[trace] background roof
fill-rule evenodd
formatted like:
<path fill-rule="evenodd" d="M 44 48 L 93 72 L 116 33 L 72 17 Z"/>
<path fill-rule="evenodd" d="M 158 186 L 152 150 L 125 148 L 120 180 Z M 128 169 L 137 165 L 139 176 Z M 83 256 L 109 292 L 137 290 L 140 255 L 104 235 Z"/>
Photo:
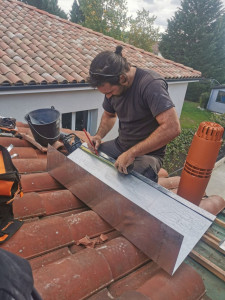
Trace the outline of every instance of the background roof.
<path fill-rule="evenodd" d="M 129 62 L 134 65 L 139 67 L 152 69 L 160 74 L 167 79 L 184 79 L 199 78 L 201 73 L 183 65 L 164 59 L 153 54 L 124 43 L 71 22 L 65 20 L 18 1 L 8 0 L 0 0 L 0 85 L 15 85 L 54 84 L 81 83 L 85 82 L 87 76 L 90 63 L 95 56 L 102 51 L 106 50 L 110 50 L 114 51 L 117 45 L 123 45 L 123 55 L 128 58 Z"/>

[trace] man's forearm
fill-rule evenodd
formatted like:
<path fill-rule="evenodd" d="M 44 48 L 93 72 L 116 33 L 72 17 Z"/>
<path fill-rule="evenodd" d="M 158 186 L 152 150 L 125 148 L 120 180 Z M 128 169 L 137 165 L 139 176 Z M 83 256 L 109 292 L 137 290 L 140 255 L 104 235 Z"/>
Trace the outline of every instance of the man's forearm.
<path fill-rule="evenodd" d="M 98 129 L 96 135 L 100 136 L 101 139 L 105 137 L 108 132 L 112 129 L 115 123 L 116 119 L 116 115 L 114 114 L 110 114 L 106 112 L 104 112 L 102 116 L 100 124 Z"/>
<path fill-rule="evenodd" d="M 173 133 L 169 132 L 165 132 L 163 129 L 163 127 L 159 127 L 156 131 L 152 133 L 149 137 L 142 141 L 137 144 L 128 150 L 129 151 L 131 152 L 132 156 L 137 157 L 137 156 L 141 156 L 159 149 L 167 144 L 179 134 L 179 132 L 178 131 Z"/>
<path fill-rule="evenodd" d="M 150 152 L 152 152 L 164 146 L 180 134 L 180 125 L 174 109 L 170 109 L 170 110 L 163 113 L 158 117 L 159 126 L 149 137 L 142 141 L 137 144 L 128 150 L 131 156 L 135 157 L 144 155 Z"/>

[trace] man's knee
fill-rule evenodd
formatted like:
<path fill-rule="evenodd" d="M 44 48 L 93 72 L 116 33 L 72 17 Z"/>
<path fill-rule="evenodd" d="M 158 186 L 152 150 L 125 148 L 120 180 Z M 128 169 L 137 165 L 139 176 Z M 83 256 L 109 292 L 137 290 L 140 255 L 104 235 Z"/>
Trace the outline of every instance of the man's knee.
<path fill-rule="evenodd" d="M 158 181 L 158 175 L 150 165 L 149 167 L 144 170 L 142 174 L 144 176 L 148 178 L 157 183 Z"/>
<path fill-rule="evenodd" d="M 141 157 L 138 157 L 135 161 L 134 166 L 134 170 L 139 173 L 155 182 L 158 182 L 158 173 L 162 165 L 162 161 L 160 158 L 152 156 L 145 155 Z"/>
<path fill-rule="evenodd" d="M 116 145 L 115 140 L 111 140 L 111 141 L 104 142 L 100 145 L 99 150 L 100 151 L 104 152 L 106 154 L 115 159 L 119 158 L 118 157 L 122 152 L 118 149 Z"/>

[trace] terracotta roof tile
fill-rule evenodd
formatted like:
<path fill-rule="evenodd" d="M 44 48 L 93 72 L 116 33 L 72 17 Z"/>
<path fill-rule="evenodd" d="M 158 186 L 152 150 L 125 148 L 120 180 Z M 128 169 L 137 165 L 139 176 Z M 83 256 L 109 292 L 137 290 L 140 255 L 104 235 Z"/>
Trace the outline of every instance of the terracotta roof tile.
<path fill-rule="evenodd" d="M 44 79 L 46 78 L 44 78 L 37 73 L 38 72 L 33 72 L 31 75 L 31 76 L 35 81 L 36 82 L 40 83 L 41 84 L 47 84 L 47 81 Z"/>
<path fill-rule="evenodd" d="M 2 83 L 2 85 L 6 85 L 10 84 L 10 80 L 5 76 L 1 74 L 0 75 L 0 79 Z"/>
<path fill-rule="evenodd" d="M 77 81 L 74 77 L 70 75 L 66 72 L 64 72 L 63 71 L 62 76 L 65 77 L 68 82 L 71 82 L 76 83 Z"/>
<path fill-rule="evenodd" d="M 24 72 L 21 72 L 18 74 L 22 81 L 26 83 L 27 84 L 35 84 L 35 82 L 27 73 L 23 71 Z"/>
<path fill-rule="evenodd" d="M 35 158 L 28 158 L 30 159 L 24 158 L 16 159 L 14 160 L 14 164 L 21 174 L 22 173 L 27 173 L 38 172 L 42 172 L 46 171 L 46 168 L 47 162 L 46 158 L 40 159 L 36 159 L 37 157 Z"/>
<path fill-rule="evenodd" d="M 23 84 L 22 80 L 17 76 L 11 72 L 9 72 L 6 74 L 7 80 L 8 78 L 10 82 L 17 85 L 18 84 Z"/>
<path fill-rule="evenodd" d="M 143 285 L 150 277 L 154 276 L 154 273 L 159 270 L 159 267 L 152 261 L 150 261 L 143 266 L 133 272 L 127 276 L 121 279 L 121 280 L 111 284 L 109 288 L 109 291 L 112 296 L 117 297 L 118 297 L 125 292 L 130 290 L 134 290 Z"/>
<path fill-rule="evenodd" d="M 36 75 L 34 79 L 35 83 L 42 83 L 40 76 L 44 77 L 49 84 L 60 82 L 63 80 L 54 80 L 51 76 L 56 70 L 52 70 L 54 64 L 50 60 L 56 61 L 59 66 L 65 65 L 67 74 L 58 73 L 57 77 L 62 76 L 70 83 L 76 78 L 77 82 L 84 82 L 87 78 L 89 66 L 93 58 L 100 52 L 104 50 L 110 50 L 121 44 L 124 48 L 124 54 L 132 64 L 145 68 L 150 68 L 158 72 L 163 76 L 169 79 L 198 78 L 201 76 L 200 72 L 194 70 L 177 63 L 158 57 L 153 54 L 116 40 L 112 38 L 75 24 L 23 3 L 14 1 L 0 0 L 0 51 L 0 58 L 3 54 L 2 52 L 20 66 L 17 56 L 22 59 L 26 59 L 31 69 L 34 64 L 29 58 L 35 59 L 38 64 L 46 69 L 46 74 L 40 73 Z M 33 81 L 21 73 L 20 79 L 23 84 L 31 84 Z M 4 63 L 9 69 L 12 62 L 5 58 Z M 0 85 L 6 82 L 1 78 Z M 15 85 L 15 79 L 9 82 Z M 72 69 L 76 74 L 72 74 Z M 28 75 L 32 73 L 30 69 Z"/>
<path fill-rule="evenodd" d="M 58 80 L 54 80 L 56 79 L 49 74 L 45 72 L 45 73 L 42 74 L 42 78 L 43 76 L 47 81 L 47 82 L 55 84 L 59 83 L 56 81 Z"/>
<path fill-rule="evenodd" d="M 17 235 L 12 237 L 7 243 L 2 245 L 3 249 L 10 251 L 25 258 L 30 258 L 38 256 L 55 249 L 61 248 L 63 246 L 67 245 L 72 244 L 73 241 L 71 237 L 70 231 L 63 218 L 56 216 L 42 220 L 42 222 L 36 221 L 24 224 L 21 229 L 17 233 Z M 32 243 L 30 242 L 32 237 Z"/>
<path fill-rule="evenodd" d="M 68 248 L 69 247 L 66 247 L 56 250 L 55 251 L 36 258 L 30 259 L 30 263 L 33 270 L 41 268 L 53 262 L 59 261 L 61 259 L 71 255 L 71 253 Z"/>
<path fill-rule="evenodd" d="M 26 57 L 27 53 L 25 51 L 24 52 L 22 48 L 21 48 L 16 51 L 18 55 L 22 58 Z"/>
<path fill-rule="evenodd" d="M 10 68 L 15 72 L 13 73 L 18 74 L 24 71 L 23 70 L 20 66 L 19 66 L 16 64 L 14 63 L 10 65 Z M 27 65 L 25 64 L 23 64 L 23 69 L 24 67 L 25 66 Z"/>
<path fill-rule="evenodd" d="M 56 72 L 55 72 L 51 74 L 57 81 L 57 82 L 62 83 L 68 83 L 68 81 L 66 78 L 65 80 L 64 73 L 62 73 L 62 76 L 60 75 Z"/>
<path fill-rule="evenodd" d="M 21 178 L 23 188 L 24 192 L 43 191 L 45 191 L 55 189 L 59 189 L 63 187 L 58 183 L 47 173 L 40 173 L 42 174 L 37 174 L 33 175 L 33 174 L 22 175 Z"/>
<path fill-rule="evenodd" d="M 161 299 L 189 299 L 189 297 L 196 299 L 200 296 L 199 295 L 203 296 L 205 292 L 204 291 L 204 285 L 200 276 L 200 275 L 193 271 L 193 269 L 189 266 L 184 264 L 173 276 L 173 281 L 170 280 L 170 276 L 162 270 L 158 270 L 154 277 L 145 282 L 142 286 L 136 290 L 140 292 L 151 299 L 157 299 L 158 291 L 161 288 Z M 196 290 L 190 293 L 189 284 L 191 285 L 194 281 L 196 285 Z M 175 293 L 174 286 L 178 287 Z"/>
<path fill-rule="evenodd" d="M 46 171 L 46 153 L 42 152 L 23 139 L 0 136 L 0 143 L 6 147 L 11 144 L 15 145 L 11 153 L 19 153 L 17 157 L 13 159 L 15 165 L 21 174 L 21 179 L 24 195 L 21 199 L 17 196 L 13 205 L 15 217 L 22 218 L 25 222 L 21 228 L 11 239 L 0 247 L 29 259 L 33 270 L 35 285 L 44 300 L 73 300 L 87 298 L 91 300 L 104 300 L 108 299 L 127 300 L 187 299 L 192 300 L 200 299 L 205 291 L 203 281 L 194 269 L 184 264 L 177 271 L 174 276 L 170 277 L 125 238 L 71 193 L 54 180 Z M 224 201 L 217 196 L 211 196 L 202 200 L 201 205 L 217 213 L 224 209 Z M 170 188 L 177 187 L 180 177 L 169 178 L 166 170 L 160 170 L 159 176 L 161 184 Z M 109 239 L 91 249 L 77 244 L 83 238 L 94 240 L 99 237 L 103 233 Z M 30 133 L 29 125 L 17 122 L 17 126 L 20 133 Z M 71 130 L 63 130 L 70 134 Z"/>
<path fill-rule="evenodd" d="M 52 263 L 44 267 L 34 271 L 34 278 L 37 283 L 36 286 L 41 295 L 45 299 L 77 299 L 83 299 L 83 298 L 91 295 L 94 291 L 111 283 L 113 279 L 109 265 L 102 255 L 94 249 L 86 249 L 81 252 Z M 60 263 L 60 268 L 58 268 L 58 263 Z"/>
<path fill-rule="evenodd" d="M 19 56 L 17 55 L 15 56 L 13 57 L 15 58 L 13 58 L 16 63 L 20 66 L 21 66 L 27 62 Z"/>
<path fill-rule="evenodd" d="M 32 193 L 26 193 L 22 198 L 20 197 L 16 197 L 16 201 L 15 201 L 13 210 L 16 218 L 21 218 L 25 219 L 33 217 L 31 218 L 33 218 L 37 216 L 44 216 L 46 211 L 45 212 L 45 208 L 43 205 L 42 200 L 39 194 L 34 192 L 30 192 Z"/>

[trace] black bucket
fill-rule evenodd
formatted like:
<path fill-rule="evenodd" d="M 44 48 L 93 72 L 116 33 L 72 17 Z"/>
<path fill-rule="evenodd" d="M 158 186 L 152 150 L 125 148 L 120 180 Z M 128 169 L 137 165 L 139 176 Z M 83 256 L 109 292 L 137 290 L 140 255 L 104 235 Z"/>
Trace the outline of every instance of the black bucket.
<path fill-rule="evenodd" d="M 47 146 L 49 144 L 51 145 L 59 139 L 60 135 L 60 114 L 54 107 L 50 107 L 52 108 L 40 109 L 32 111 L 25 116 L 25 119 L 28 123 L 33 135 L 35 140 L 40 144 L 43 146 Z"/>

